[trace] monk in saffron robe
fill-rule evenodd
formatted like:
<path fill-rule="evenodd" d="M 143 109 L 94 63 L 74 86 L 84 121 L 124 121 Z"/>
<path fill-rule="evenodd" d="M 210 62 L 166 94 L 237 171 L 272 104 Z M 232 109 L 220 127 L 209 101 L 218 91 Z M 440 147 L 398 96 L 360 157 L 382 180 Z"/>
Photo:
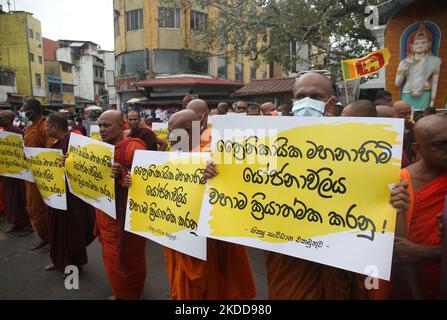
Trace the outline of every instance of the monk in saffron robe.
<path fill-rule="evenodd" d="M 33 232 L 32 226 L 25 207 L 26 203 L 25 196 L 25 185 L 23 180 L 7 177 L 1 177 L 0 179 L 4 187 L 3 194 L 4 207 L 8 223 L 12 224 L 12 227 L 5 231 L 6 233 L 15 232 L 21 232 L 18 236 L 26 236 Z M 18 134 L 23 135 L 23 131 L 13 126 L 13 121 L 15 116 L 14 112 L 8 110 L 0 112 L 0 125 L 6 131 Z"/>
<path fill-rule="evenodd" d="M 269 298 L 275 300 L 293 300 L 304 299 L 309 300 L 332 299 L 370 299 L 371 293 L 366 290 L 364 283 L 364 277 L 351 272 L 313 262 L 269 251 L 266 263 L 269 291 Z M 323 75 L 311 72 L 301 76 L 294 83 L 294 101 L 298 101 L 304 98 L 309 98 L 308 104 L 296 106 L 299 115 L 304 108 L 303 114 L 318 115 L 322 116 L 336 103 L 332 94 L 332 82 Z M 404 183 L 399 183 L 391 194 L 391 202 L 393 206 L 403 213 L 408 206 L 408 197 Z M 363 101 L 343 111 L 345 116 L 352 116 L 352 112 L 365 116 L 370 114 L 376 116 L 378 112 Z M 316 113 L 312 110 L 318 106 L 323 107 Z"/>
<path fill-rule="evenodd" d="M 68 184 L 66 185 L 67 205 L 67 210 L 65 211 L 49 207 L 49 238 L 51 247 L 50 252 L 52 263 L 45 268 L 48 271 L 59 269 L 64 270 L 66 266 L 73 265 L 80 267 L 87 264 L 88 260 L 86 247 L 92 242 L 95 237 L 93 235 L 95 219 L 95 213 L 94 208 L 69 192 Z M 52 148 L 62 150 L 64 156 L 68 151 L 70 135 L 66 118 L 63 114 L 57 113 L 53 113 L 48 116 L 46 124 L 46 130 L 50 137 L 57 139 Z"/>
<path fill-rule="evenodd" d="M 409 210 L 405 213 L 404 220 L 397 220 L 404 223 L 405 236 L 395 238 L 395 259 L 397 264 L 393 267 L 397 278 L 403 273 L 398 269 L 404 267 L 413 268 L 413 273 L 405 273 L 406 277 L 401 281 L 394 279 L 393 283 L 392 298 L 434 299 L 440 299 L 441 263 L 441 238 L 439 234 L 438 217 L 444 208 L 444 200 L 447 193 L 447 115 L 430 115 L 419 120 L 414 127 L 415 142 L 412 147 L 421 159 L 403 170 L 401 176 L 409 183 L 409 190 L 412 201 Z"/>
<path fill-rule="evenodd" d="M 25 129 L 24 134 L 24 142 L 26 147 L 50 148 L 54 142 L 53 138 L 49 137 L 46 131 L 46 120 L 42 115 L 42 107 L 39 101 L 34 99 L 30 99 L 25 102 L 22 109 L 26 114 L 28 120 L 32 121 L 32 124 Z M 26 209 L 34 227 L 41 241 L 29 250 L 36 250 L 44 247 L 48 242 L 48 209 L 41 196 L 35 183 L 25 182 L 26 192 Z"/>
<path fill-rule="evenodd" d="M 240 299 L 244 300 L 253 298 L 256 294 L 254 282 L 247 252 L 245 247 L 213 239 L 207 239 L 207 261 L 198 259 L 168 248 L 164 248 L 168 277 L 172 300 L 221 300 L 228 299 L 233 300 Z M 177 129 L 182 129 L 187 131 L 189 135 L 189 140 L 187 149 L 182 151 L 190 151 L 198 147 L 193 145 L 192 130 L 192 122 L 200 119 L 192 110 L 183 110 L 173 115 L 169 120 L 168 126 L 170 132 Z M 173 141 L 174 149 L 178 149 L 179 144 L 175 145 Z"/>
<path fill-rule="evenodd" d="M 111 110 L 103 113 L 98 121 L 102 141 L 115 145 L 114 167 L 112 171 L 115 178 L 116 220 L 100 210 L 96 208 L 96 221 L 103 253 L 103 259 L 106 272 L 112 288 L 113 295 L 110 299 L 135 300 L 142 298 L 146 276 L 146 239 L 137 235 L 124 231 L 127 196 L 128 189 L 123 184 L 123 177 L 130 171 L 135 150 L 146 150 L 145 144 L 140 139 L 126 138 L 123 134 L 123 115 L 117 111 Z"/>
<path fill-rule="evenodd" d="M 165 151 L 167 147 L 167 143 L 156 136 L 151 129 L 149 129 L 143 120 L 142 120 L 138 111 L 133 110 L 128 112 L 127 118 L 128 124 L 130 129 L 128 135 L 128 137 L 140 139 L 144 142 L 146 146 L 146 150 L 156 151 L 158 150 Z"/>
<path fill-rule="evenodd" d="M 194 111 L 197 115 L 200 121 L 200 146 L 201 152 L 210 152 L 211 148 L 211 128 L 208 127 L 209 108 L 206 101 L 199 99 L 195 99 L 189 102 L 186 109 Z M 194 129 L 193 132 L 194 134 Z"/>

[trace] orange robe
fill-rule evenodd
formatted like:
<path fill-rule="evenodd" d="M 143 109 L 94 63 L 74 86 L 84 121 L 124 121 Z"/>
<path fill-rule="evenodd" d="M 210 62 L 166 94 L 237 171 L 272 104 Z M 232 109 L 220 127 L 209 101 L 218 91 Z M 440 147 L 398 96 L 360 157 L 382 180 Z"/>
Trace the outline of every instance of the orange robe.
<path fill-rule="evenodd" d="M 329 300 L 370 299 L 370 294 L 366 289 L 364 283 L 366 276 L 305 260 L 269 251 L 266 263 L 269 292 L 269 298 L 273 300 L 318 300 L 325 299 Z"/>
<path fill-rule="evenodd" d="M 164 250 L 167 271 L 172 300 L 246 300 L 254 298 L 256 294 L 255 286 L 247 252 L 245 247 L 213 239 L 207 239 L 207 262 L 165 247 Z"/>
<path fill-rule="evenodd" d="M 124 231 L 125 218 L 127 199 L 127 189 L 122 186 L 117 178 L 115 184 L 116 206 L 116 220 L 112 218 L 100 210 L 96 209 L 96 222 L 103 253 L 103 261 L 108 278 L 111 285 L 113 294 L 117 299 L 126 300 L 137 300 L 142 298 L 146 276 L 146 239 L 137 235 Z M 124 138 L 124 140 L 115 145 L 115 162 L 120 163 L 124 167 L 130 170 L 135 150 L 145 150 L 145 145 L 140 139 L 134 139 Z"/>
<path fill-rule="evenodd" d="M 428 184 L 416 192 L 414 192 L 413 185 L 410 173 L 407 169 L 401 169 L 401 179 L 409 183 L 408 191 L 410 195 L 410 207 L 405 214 L 406 229 L 407 239 L 417 244 L 430 245 L 436 246 L 441 245 L 441 239 L 438 235 L 438 225 L 436 215 L 442 211 L 444 207 L 444 198 L 447 194 L 447 174 L 438 177 Z M 441 268 L 441 259 L 420 262 L 416 267 L 423 296 L 427 299 L 435 299 L 439 298 L 440 290 Z M 379 280 L 379 290 L 374 290 L 374 299 L 378 300 L 389 299 L 396 299 L 409 298 L 409 295 L 401 288 L 398 285 L 392 273 L 390 282 Z"/>
<path fill-rule="evenodd" d="M 407 239 L 417 244 L 433 246 L 441 246 L 442 240 L 438 234 L 438 224 L 436 216 L 443 211 L 444 205 L 444 200 L 447 193 L 447 173 L 436 178 L 416 192 L 414 192 L 411 181 L 411 176 L 408 170 L 404 169 L 401 176 L 410 184 L 408 189 L 411 199 L 413 200 L 409 210 L 405 216 L 407 235 Z M 441 259 L 435 260 L 428 260 L 419 262 L 416 266 L 419 280 L 423 295 L 425 299 L 440 299 Z M 393 288 L 393 297 L 400 297 L 399 288 Z"/>
<path fill-rule="evenodd" d="M 202 132 L 200 139 L 200 152 L 210 152 L 211 150 L 211 135 L 212 129 L 209 127 Z"/>
<path fill-rule="evenodd" d="M 165 247 L 164 250 L 167 271 L 172 300 L 246 300 L 254 298 L 256 294 L 255 286 L 248 255 L 246 248 L 242 246 L 208 238 L 207 241 L 207 262 Z M 210 136 L 211 130 L 207 129 L 202 133 L 201 140 L 201 146 L 195 152 L 210 152 Z"/>
<path fill-rule="evenodd" d="M 40 193 L 35 183 L 25 182 L 26 194 L 26 210 L 40 239 L 48 242 L 48 208 L 44 202 Z M 24 130 L 24 142 L 26 147 L 31 147 L 48 148 L 52 146 L 55 141 L 54 139 L 49 137 L 45 129 L 46 119 L 44 118 Z"/>

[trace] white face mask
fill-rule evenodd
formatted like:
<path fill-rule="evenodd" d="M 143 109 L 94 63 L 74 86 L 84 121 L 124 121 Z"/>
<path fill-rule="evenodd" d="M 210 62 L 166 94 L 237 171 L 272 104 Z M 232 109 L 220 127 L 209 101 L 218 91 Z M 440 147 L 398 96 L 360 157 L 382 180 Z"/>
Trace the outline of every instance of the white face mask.
<path fill-rule="evenodd" d="M 313 116 L 320 117 L 324 115 L 325 108 L 327 101 L 326 103 L 321 101 L 312 99 L 308 97 L 295 101 L 293 105 L 292 112 L 294 116 Z"/>
<path fill-rule="evenodd" d="M 283 114 L 283 113 L 278 111 L 277 114 L 278 116 L 282 116 Z"/>
<path fill-rule="evenodd" d="M 71 131 L 72 130 L 72 126 L 68 126 L 68 131 Z"/>

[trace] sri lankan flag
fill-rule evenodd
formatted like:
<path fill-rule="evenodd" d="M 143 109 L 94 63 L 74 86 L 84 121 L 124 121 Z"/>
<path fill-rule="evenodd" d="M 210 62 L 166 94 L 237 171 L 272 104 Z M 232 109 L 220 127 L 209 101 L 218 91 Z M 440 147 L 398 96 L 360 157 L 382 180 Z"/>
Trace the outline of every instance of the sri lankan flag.
<path fill-rule="evenodd" d="M 343 77 L 345 81 L 357 79 L 371 74 L 375 73 L 388 64 L 390 57 L 389 50 L 387 48 L 372 52 L 366 56 L 358 59 L 342 60 L 342 65 Z"/>

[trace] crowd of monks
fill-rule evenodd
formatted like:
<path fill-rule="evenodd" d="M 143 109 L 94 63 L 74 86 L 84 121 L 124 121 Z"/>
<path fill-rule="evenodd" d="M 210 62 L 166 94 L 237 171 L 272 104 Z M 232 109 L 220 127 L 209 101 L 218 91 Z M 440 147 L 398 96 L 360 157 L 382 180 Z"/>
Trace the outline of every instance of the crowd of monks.
<path fill-rule="evenodd" d="M 431 115 L 421 118 L 414 124 L 411 119 L 411 106 L 403 102 L 358 100 L 341 109 L 333 94 L 331 81 L 319 73 L 307 73 L 296 80 L 293 93 L 294 102 L 305 98 L 325 103 L 320 116 L 367 117 L 399 117 L 405 119 L 405 130 L 401 178 L 390 193 L 390 203 L 396 209 L 397 221 L 391 282 L 382 281 L 372 289 L 365 285 L 366 276 L 278 253 L 268 252 L 266 262 L 269 298 L 286 300 L 297 299 L 436 299 L 440 297 L 442 238 L 440 218 L 447 192 L 447 115 Z M 35 183 L 0 176 L 3 209 L 11 226 L 6 232 L 26 236 L 34 231 L 40 240 L 31 250 L 49 251 L 51 260 L 46 270 L 64 270 L 66 266 L 74 265 L 80 268 L 88 262 L 86 247 L 97 237 L 101 244 L 104 267 L 112 290 L 112 299 L 138 300 L 142 298 L 146 276 L 146 238 L 124 231 L 127 193 L 132 182 L 129 174 L 136 149 L 166 151 L 169 142 L 159 139 L 140 117 L 140 112 L 132 110 L 125 116 L 118 111 L 111 110 L 103 113 L 98 120 L 102 141 L 116 146 L 112 176 L 115 182 L 116 204 L 116 220 L 67 192 L 67 213 L 46 207 Z M 213 239 L 207 239 L 207 261 L 198 259 L 168 248 L 164 248 L 171 300 L 197 300 L 252 299 L 257 294 L 246 247 Z M 251 115 L 278 116 L 292 116 L 295 110 L 285 104 L 277 107 L 271 102 L 260 106 L 239 101 L 231 106 L 221 102 L 216 109 L 210 110 L 205 100 L 187 100 L 184 110 L 171 115 L 168 124 L 169 133 L 179 128 L 188 132 L 190 140 L 183 152 L 210 152 L 211 132 L 208 126 L 209 115 L 233 112 Z M 28 100 L 22 107 L 29 122 L 23 131 L 13 126 L 14 111 L 0 112 L 0 127 L 4 130 L 24 135 L 25 147 L 55 148 L 67 153 L 70 132 L 85 134 L 85 128 L 70 128 L 65 114 L 51 113 L 45 118 L 42 114 L 42 107 L 37 100 Z M 218 175 L 216 167 L 211 161 L 204 170 L 204 177 L 211 180 Z M 200 142 L 192 138 L 193 124 L 200 122 Z M 171 141 L 173 148 L 177 145 L 175 141 Z"/>

